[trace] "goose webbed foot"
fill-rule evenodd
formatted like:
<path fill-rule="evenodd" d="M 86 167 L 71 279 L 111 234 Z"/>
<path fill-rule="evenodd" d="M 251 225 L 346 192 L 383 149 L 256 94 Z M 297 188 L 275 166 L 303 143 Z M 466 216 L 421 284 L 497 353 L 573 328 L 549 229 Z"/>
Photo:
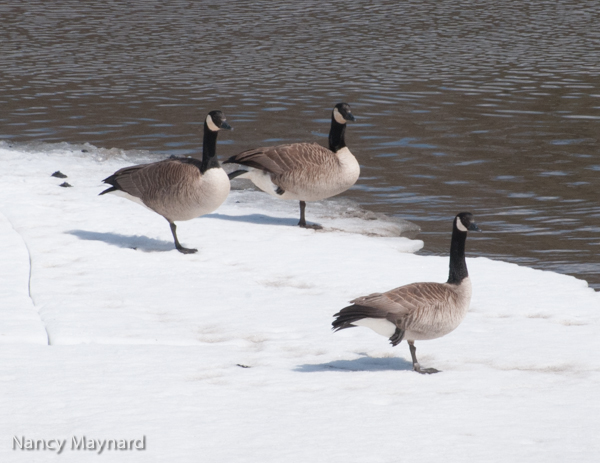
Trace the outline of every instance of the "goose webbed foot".
<path fill-rule="evenodd" d="M 181 246 L 176 246 L 176 249 L 180 252 L 184 254 L 192 254 L 197 252 L 197 249 L 191 248 L 186 248 L 180 245 Z"/>
<path fill-rule="evenodd" d="M 303 228 L 310 229 L 318 230 L 322 230 L 324 228 L 320 225 L 316 224 L 308 224 L 305 222 L 303 223 L 299 222 L 298 225 Z"/>
<path fill-rule="evenodd" d="M 309 229 L 320 230 L 324 228 L 320 225 L 316 224 L 307 224 L 306 220 L 305 219 L 305 211 L 306 205 L 305 201 L 300 201 L 300 220 L 298 224 L 300 227 Z"/>
<path fill-rule="evenodd" d="M 416 356 L 416 348 L 413 341 L 407 340 L 410 349 L 413 365 L 413 370 L 421 374 L 432 374 L 440 372 L 440 371 L 434 368 L 421 368 Z"/>
<path fill-rule="evenodd" d="M 440 372 L 441 371 L 434 368 L 421 368 L 419 364 L 417 363 L 413 365 L 413 370 L 421 374 L 432 374 Z"/>

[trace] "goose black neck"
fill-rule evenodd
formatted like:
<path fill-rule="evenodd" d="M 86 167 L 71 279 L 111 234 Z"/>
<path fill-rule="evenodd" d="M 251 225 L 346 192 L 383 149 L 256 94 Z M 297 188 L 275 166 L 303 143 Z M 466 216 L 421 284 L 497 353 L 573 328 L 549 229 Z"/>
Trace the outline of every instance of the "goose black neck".
<path fill-rule="evenodd" d="M 461 283 L 463 279 L 467 278 L 468 274 L 465 257 L 465 245 L 467 236 L 467 232 L 460 231 L 454 223 L 450 252 L 450 267 L 448 283 L 457 285 Z"/>
<path fill-rule="evenodd" d="M 203 173 L 209 169 L 212 168 L 220 167 L 218 160 L 216 156 L 216 144 L 218 132 L 216 131 L 211 131 L 205 122 L 204 126 L 203 149 L 203 153 L 200 171 Z"/>
<path fill-rule="evenodd" d="M 332 121 L 329 136 L 329 149 L 334 152 L 336 152 L 345 147 L 346 147 L 345 140 L 345 134 L 346 124 L 341 124 L 336 121 L 332 114 Z"/>

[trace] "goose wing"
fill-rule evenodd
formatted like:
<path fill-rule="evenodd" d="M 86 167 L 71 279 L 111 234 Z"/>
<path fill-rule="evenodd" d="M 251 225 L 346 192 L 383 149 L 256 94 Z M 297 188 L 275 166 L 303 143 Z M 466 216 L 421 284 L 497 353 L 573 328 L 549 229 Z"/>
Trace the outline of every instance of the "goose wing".
<path fill-rule="evenodd" d="M 123 168 L 119 170 L 102 181 L 113 186 L 100 194 L 116 190 L 122 190 L 130 195 L 144 200 L 152 197 L 159 192 L 176 186 L 181 184 L 181 179 L 187 174 L 189 175 L 190 166 L 194 165 L 193 160 L 174 158 L 148 164 L 142 164 Z M 194 167 L 193 171 L 200 175 L 200 170 Z"/>
<path fill-rule="evenodd" d="M 138 198 L 142 198 L 143 194 L 143 190 L 136 180 L 139 175 L 139 171 L 148 165 L 137 165 L 124 168 L 117 171 L 113 174 L 102 181 L 113 186 L 99 194 L 104 194 L 111 191 L 120 190 Z"/>
<path fill-rule="evenodd" d="M 332 151 L 322 146 L 315 143 L 295 143 L 297 144 L 282 145 L 271 147 L 264 147 L 248 150 L 231 157 L 224 162 L 227 163 L 236 163 L 262 170 L 275 175 L 283 175 L 287 172 L 298 170 L 304 170 L 319 169 L 325 167 L 329 164 L 334 165 L 338 163 L 337 157 Z"/>
<path fill-rule="evenodd" d="M 447 285 L 439 283 L 414 283 L 393 289 L 384 293 L 376 293 L 366 296 L 353 299 L 352 303 L 382 310 L 391 314 L 406 315 L 414 312 L 424 307 L 438 307 L 447 304 L 449 298 L 454 293 L 447 288 Z"/>
<path fill-rule="evenodd" d="M 333 323 L 334 329 L 338 330 L 351 327 L 353 323 L 365 318 L 386 319 L 403 331 L 406 329 L 406 322 L 408 318 L 418 317 L 424 312 L 435 312 L 445 307 L 456 295 L 447 285 L 439 283 L 415 283 L 404 286 L 382 293 L 376 293 L 351 300 L 352 304 L 334 315 L 337 319 Z"/>

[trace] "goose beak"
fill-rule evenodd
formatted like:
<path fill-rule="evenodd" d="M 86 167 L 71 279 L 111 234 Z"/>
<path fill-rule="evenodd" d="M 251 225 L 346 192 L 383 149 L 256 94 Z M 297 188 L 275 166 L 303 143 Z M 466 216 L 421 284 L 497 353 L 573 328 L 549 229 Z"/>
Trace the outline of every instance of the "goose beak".
<path fill-rule="evenodd" d="M 474 231 L 481 232 L 482 230 L 478 227 L 476 223 L 473 222 L 469 225 L 468 230 L 470 231 Z"/>
<path fill-rule="evenodd" d="M 348 113 L 345 118 L 348 121 L 355 121 L 356 119 L 354 115 L 350 113 Z"/>
<path fill-rule="evenodd" d="M 221 124 L 221 125 L 220 129 L 233 130 L 233 128 L 225 121 L 224 120 Z"/>

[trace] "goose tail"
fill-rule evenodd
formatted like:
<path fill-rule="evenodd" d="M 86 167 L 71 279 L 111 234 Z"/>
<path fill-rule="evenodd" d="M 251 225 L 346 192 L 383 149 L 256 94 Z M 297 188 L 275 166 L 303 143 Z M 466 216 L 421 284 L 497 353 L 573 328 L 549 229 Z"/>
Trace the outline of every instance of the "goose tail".
<path fill-rule="evenodd" d="M 229 179 L 231 180 L 235 178 L 244 174 L 248 173 L 248 171 L 243 169 L 241 169 L 232 172 L 228 174 Z"/>
<path fill-rule="evenodd" d="M 116 175 L 114 174 L 101 181 L 104 183 L 111 185 L 110 187 L 98 194 L 100 195 L 104 195 L 104 194 L 119 190 L 120 189 L 118 184 L 116 180 Z"/>
<path fill-rule="evenodd" d="M 333 316 L 337 317 L 332 323 L 332 329 L 336 332 L 343 329 L 359 326 L 366 326 L 372 329 L 379 334 L 387 336 L 392 346 L 398 345 L 404 338 L 405 331 L 388 320 L 386 316 L 386 312 L 376 308 L 354 304 L 343 309 Z"/>
<path fill-rule="evenodd" d="M 385 313 L 379 309 L 354 304 L 344 308 L 334 315 L 334 317 L 338 317 L 332 322 L 332 330 L 337 331 L 348 328 L 352 328 L 356 326 L 352 324 L 366 318 L 385 318 Z"/>

